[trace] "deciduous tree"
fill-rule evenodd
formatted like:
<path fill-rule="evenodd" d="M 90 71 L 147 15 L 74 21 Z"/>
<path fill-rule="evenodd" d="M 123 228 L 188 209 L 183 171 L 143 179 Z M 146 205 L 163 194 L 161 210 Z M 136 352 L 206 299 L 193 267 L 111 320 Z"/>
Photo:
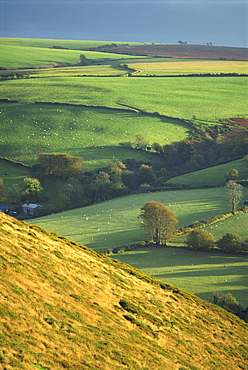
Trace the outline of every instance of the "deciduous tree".
<path fill-rule="evenodd" d="M 11 190 L 11 196 L 13 200 L 18 202 L 22 201 L 23 202 L 27 201 L 32 202 L 40 202 L 43 195 L 43 189 L 39 180 L 34 178 L 24 178 L 20 183 L 14 184 Z"/>
<path fill-rule="evenodd" d="M 175 213 L 161 203 L 159 202 L 152 201 L 147 203 L 141 208 L 141 212 L 138 217 L 142 219 L 141 227 L 143 227 L 148 233 L 149 237 L 151 241 L 157 244 L 165 244 L 166 246 L 167 241 L 171 239 L 175 232 L 175 226 L 178 221 L 176 217 Z"/>
<path fill-rule="evenodd" d="M 225 176 L 227 180 L 228 181 L 232 180 L 236 180 L 237 179 L 239 174 L 238 170 L 234 169 L 230 169 L 230 170 L 226 172 Z"/>
<path fill-rule="evenodd" d="M 46 153 L 40 153 L 38 156 L 38 162 L 45 170 L 45 174 L 51 174 L 65 178 L 73 177 L 77 177 L 80 173 L 82 169 L 83 159 L 82 157 L 73 156 L 68 154 Z"/>
<path fill-rule="evenodd" d="M 227 183 L 226 187 L 227 191 L 226 194 L 226 196 L 229 201 L 231 205 L 231 210 L 234 215 L 236 210 L 236 209 L 239 203 L 243 196 L 242 190 L 243 188 L 241 185 L 232 180 L 231 180 Z"/>

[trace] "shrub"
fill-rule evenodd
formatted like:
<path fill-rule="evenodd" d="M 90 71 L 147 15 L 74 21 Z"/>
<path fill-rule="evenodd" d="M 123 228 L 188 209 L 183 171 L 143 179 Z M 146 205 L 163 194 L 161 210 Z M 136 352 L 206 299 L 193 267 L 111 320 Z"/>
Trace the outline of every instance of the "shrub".
<path fill-rule="evenodd" d="M 199 230 L 197 229 L 192 231 L 187 235 L 186 239 L 185 243 L 186 241 L 187 246 L 194 248 L 192 249 L 201 250 L 208 250 L 213 248 L 214 246 L 214 237 L 212 234 L 205 230 Z"/>
<path fill-rule="evenodd" d="M 227 252 L 236 252 L 240 250 L 241 250 L 242 240 L 240 236 L 236 233 L 228 232 L 222 236 L 217 242 L 217 247 Z"/>
<path fill-rule="evenodd" d="M 222 294 L 217 292 L 213 292 L 212 294 L 213 298 L 212 299 L 214 304 L 216 304 L 236 314 L 244 309 L 243 308 L 243 307 L 231 293 Z"/>

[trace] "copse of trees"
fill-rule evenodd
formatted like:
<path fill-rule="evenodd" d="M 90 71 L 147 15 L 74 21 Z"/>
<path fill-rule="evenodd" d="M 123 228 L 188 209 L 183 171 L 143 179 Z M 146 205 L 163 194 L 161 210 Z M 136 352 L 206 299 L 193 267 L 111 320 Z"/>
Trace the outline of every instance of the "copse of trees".
<path fill-rule="evenodd" d="M 52 174 L 60 177 L 67 178 L 71 177 L 75 178 L 82 172 L 83 158 L 81 157 L 73 156 L 68 154 L 46 153 L 40 153 L 38 156 L 38 163 L 44 168 L 45 174 Z"/>
<path fill-rule="evenodd" d="M 248 250 L 248 239 L 243 240 L 237 233 L 229 232 L 226 233 L 215 243 L 213 234 L 207 232 L 209 231 L 196 229 L 186 234 L 185 243 L 189 248 L 196 250 L 208 251 L 216 248 L 222 251 L 228 253 L 247 252 Z"/>
<path fill-rule="evenodd" d="M 152 201 L 147 203 L 141 208 L 141 212 L 138 217 L 142 219 L 141 226 L 143 228 L 147 231 L 150 241 L 158 244 L 162 244 L 166 245 L 167 241 L 171 239 L 175 233 L 175 226 L 178 222 L 175 213 L 161 203 L 159 202 Z"/>
<path fill-rule="evenodd" d="M 136 135 L 134 142 L 124 142 L 119 144 L 125 148 L 131 148 L 148 151 L 152 150 L 160 155 L 160 160 L 153 168 L 156 172 L 162 168 L 166 168 L 168 176 L 172 176 L 185 173 L 235 160 L 244 157 L 244 161 L 247 167 L 248 163 L 247 148 L 248 144 L 247 130 L 245 127 L 233 128 L 234 123 L 222 122 L 221 125 L 217 125 L 216 128 L 212 128 L 207 130 L 197 128 L 197 133 L 194 131 L 191 136 L 190 140 L 186 140 L 168 145 L 162 145 L 158 142 L 150 143 L 140 135 Z"/>

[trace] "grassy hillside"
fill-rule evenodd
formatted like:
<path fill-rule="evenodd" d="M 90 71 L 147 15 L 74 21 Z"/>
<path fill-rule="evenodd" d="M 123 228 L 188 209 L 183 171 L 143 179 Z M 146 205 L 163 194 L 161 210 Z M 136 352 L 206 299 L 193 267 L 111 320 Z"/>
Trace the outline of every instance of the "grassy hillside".
<path fill-rule="evenodd" d="M 230 162 L 221 165 L 215 166 L 186 174 L 169 179 L 166 183 L 171 185 L 173 184 L 181 186 L 195 187 L 214 186 L 224 186 L 226 181 L 225 174 L 231 169 L 236 169 L 239 173 L 239 179 L 241 180 L 247 178 L 247 169 L 244 164 L 243 160 L 238 160 Z"/>
<path fill-rule="evenodd" d="M 7 369 L 46 369 L 61 370 L 92 369 L 113 370 L 120 369 L 145 370 L 170 370 L 195 369 L 199 370 L 246 369 L 247 347 L 247 325 L 228 312 L 206 302 L 189 293 L 155 279 L 129 266 L 99 255 L 83 247 L 37 228 L 0 214 L 1 277 L 2 293 L 0 298 L 1 320 L 1 364 Z"/>
<path fill-rule="evenodd" d="M 0 159 L 0 179 L 4 180 L 4 185 L 9 188 L 10 187 L 14 184 L 21 181 L 26 177 L 30 177 L 30 168 L 23 166 L 19 164 L 11 163 L 2 159 Z"/>
<path fill-rule="evenodd" d="M 183 77 L 165 78 L 161 77 L 153 78 L 147 77 L 141 78 L 137 77 L 133 78 L 123 77 L 116 78 L 106 77 L 64 77 L 58 78 L 52 77 L 50 78 L 40 78 L 20 80 L 2 81 L 1 83 L 2 89 L 0 98 L 5 98 L 17 100 L 21 102 L 33 102 L 38 101 L 83 104 L 90 106 L 96 106 L 116 108 L 123 108 L 124 105 L 149 112 L 157 112 L 172 117 L 176 117 L 190 119 L 194 116 L 200 119 L 212 119 L 216 120 L 220 118 L 247 115 L 246 102 L 247 77 L 227 77 L 223 78 L 217 77 L 203 77 L 181 78 Z"/>
<path fill-rule="evenodd" d="M 23 38 L 13 38 L 1 37 L 1 44 L 15 46 L 29 47 L 42 48 L 51 48 L 54 46 L 58 46 L 70 49 L 74 49 L 83 50 L 90 48 L 94 48 L 108 44 L 112 44 L 112 41 L 101 41 L 81 40 L 77 40 L 45 39 Z M 135 45 L 140 43 L 130 43 L 130 45 Z M 118 45 L 122 45 L 124 43 L 118 43 Z"/>
<path fill-rule="evenodd" d="M 153 161 L 158 158 L 154 154 L 140 153 L 134 150 L 123 149 L 119 146 L 120 142 L 128 141 L 135 142 L 135 135 L 141 135 L 149 142 L 159 141 L 163 145 L 178 140 L 183 140 L 189 134 L 189 126 L 176 120 L 150 116 L 129 111 L 79 107 L 57 105 L 4 103 L 0 103 L 1 120 L 0 155 L 31 165 L 35 163 L 37 156 L 40 152 L 60 152 L 83 157 L 86 171 L 105 166 L 113 159 L 120 159 L 135 158 L 136 160 Z"/>
<path fill-rule="evenodd" d="M 76 50 L 54 49 L 53 46 L 49 46 L 45 41 L 42 47 L 38 45 L 34 46 L 29 43 L 15 42 L 16 45 L 9 43 L 5 41 L 0 43 L 0 67 L 8 69 L 49 67 L 63 65 L 74 65 L 80 63 L 80 55 L 84 54 L 86 58 L 98 63 L 103 61 L 107 61 L 127 59 L 133 59 L 136 57 L 118 54 L 95 52 L 94 51 Z M 54 39 L 52 45 L 56 45 Z"/>
<path fill-rule="evenodd" d="M 169 191 L 141 194 L 136 194 L 118 198 L 90 206 L 29 220 L 30 223 L 39 225 L 48 230 L 64 236 L 70 239 L 85 245 L 96 250 L 106 249 L 131 244 L 142 240 L 146 240 L 146 236 L 144 232 L 140 227 L 140 220 L 137 218 L 140 212 L 141 207 L 148 201 L 157 201 L 163 203 L 176 213 L 176 216 L 179 221 L 178 227 L 185 226 L 218 214 L 221 214 L 230 210 L 230 206 L 225 196 L 225 191 L 221 188 Z M 244 188 L 244 197 L 248 199 L 248 188 Z M 247 232 L 240 230 L 243 237 L 247 237 Z M 237 232 L 239 232 L 238 225 L 237 226 Z"/>

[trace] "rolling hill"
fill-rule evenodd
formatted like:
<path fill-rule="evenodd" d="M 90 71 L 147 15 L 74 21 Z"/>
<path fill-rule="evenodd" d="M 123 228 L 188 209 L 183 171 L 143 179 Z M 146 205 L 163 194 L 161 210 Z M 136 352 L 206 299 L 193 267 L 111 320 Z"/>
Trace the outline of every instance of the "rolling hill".
<path fill-rule="evenodd" d="M 247 369 L 247 324 L 225 310 L 204 301 L 189 293 L 144 274 L 138 270 L 90 250 L 83 246 L 31 225 L 11 218 L 0 213 L 1 281 L 2 294 L 0 300 L 0 338 L 1 342 L 0 359 L 1 366 L 5 369 L 53 369 L 69 369 L 114 370 L 118 369 L 147 370 L 157 369 L 174 370 Z"/>

